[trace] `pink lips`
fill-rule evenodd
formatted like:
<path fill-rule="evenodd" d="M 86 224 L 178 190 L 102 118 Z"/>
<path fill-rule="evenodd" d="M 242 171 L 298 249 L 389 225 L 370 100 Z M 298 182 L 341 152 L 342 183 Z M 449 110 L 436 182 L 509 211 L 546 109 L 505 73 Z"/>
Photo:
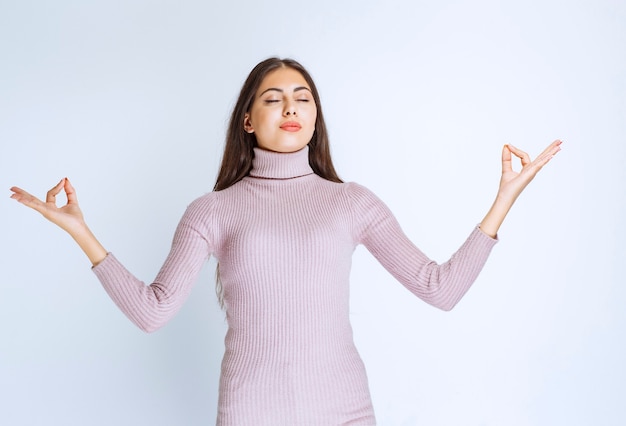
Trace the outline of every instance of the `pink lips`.
<path fill-rule="evenodd" d="M 296 132 L 300 130 L 301 129 L 301 125 L 299 123 L 295 122 L 285 122 L 287 123 L 283 123 L 280 127 L 281 129 L 290 132 Z"/>

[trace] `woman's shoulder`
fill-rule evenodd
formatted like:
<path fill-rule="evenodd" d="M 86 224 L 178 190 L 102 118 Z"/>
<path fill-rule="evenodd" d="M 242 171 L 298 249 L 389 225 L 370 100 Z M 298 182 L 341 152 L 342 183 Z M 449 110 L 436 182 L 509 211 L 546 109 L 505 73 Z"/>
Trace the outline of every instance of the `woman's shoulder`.
<path fill-rule="evenodd" d="M 391 212 L 386 204 L 371 190 L 365 186 L 356 182 L 347 182 L 343 184 L 343 190 L 351 205 L 353 210 L 359 212 L 359 215 L 363 215 L 368 217 L 373 214 L 386 216 L 391 214 Z"/>
<path fill-rule="evenodd" d="M 187 210 L 200 211 L 206 214 L 212 212 L 219 210 L 221 208 L 228 208 L 232 207 L 232 202 L 245 197 L 245 189 L 242 194 L 242 181 L 240 181 L 222 190 L 213 190 L 198 197 L 189 204 Z"/>
<path fill-rule="evenodd" d="M 354 200 L 379 200 L 377 196 L 369 189 L 365 186 L 356 182 L 351 181 L 342 183 L 344 193 L 349 197 Z"/>
<path fill-rule="evenodd" d="M 219 197 L 218 192 L 216 191 L 212 191 L 200 196 L 191 201 L 188 205 L 187 210 L 190 211 L 209 211 L 213 209 Z"/>
<path fill-rule="evenodd" d="M 316 178 L 313 182 L 313 185 L 318 188 L 321 192 L 328 194 L 334 194 L 340 198 L 353 199 L 360 199 L 364 197 L 375 197 L 372 191 L 360 184 L 352 181 L 344 182 L 336 182 L 325 179 L 317 175 Z"/>

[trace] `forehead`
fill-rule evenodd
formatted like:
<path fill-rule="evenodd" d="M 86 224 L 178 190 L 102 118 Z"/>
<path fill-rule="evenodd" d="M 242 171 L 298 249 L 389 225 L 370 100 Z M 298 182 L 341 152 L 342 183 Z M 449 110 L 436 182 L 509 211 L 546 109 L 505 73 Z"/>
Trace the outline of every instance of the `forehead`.
<path fill-rule="evenodd" d="M 297 87 L 305 87 L 310 90 L 309 84 L 306 81 L 300 72 L 292 68 L 284 67 L 272 71 L 265 76 L 260 85 L 257 94 L 262 92 L 270 88 L 276 88 L 285 90 Z"/>

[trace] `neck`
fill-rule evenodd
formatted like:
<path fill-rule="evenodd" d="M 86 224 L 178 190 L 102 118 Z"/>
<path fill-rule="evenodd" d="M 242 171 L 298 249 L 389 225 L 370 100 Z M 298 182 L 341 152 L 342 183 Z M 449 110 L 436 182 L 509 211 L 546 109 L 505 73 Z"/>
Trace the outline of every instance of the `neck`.
<path fill-rule="evenodd" d="M 309 164 L 309 149 L 306 145 L 304 148 L 298 151 L 289 153 L 282 153 L 264 150 L 260 148 L 254 148 L 254 153 L 253 166 L 249 176 L 254 178 L 277 179 L 290 179 L 309 175 L 314 173 Z"/>

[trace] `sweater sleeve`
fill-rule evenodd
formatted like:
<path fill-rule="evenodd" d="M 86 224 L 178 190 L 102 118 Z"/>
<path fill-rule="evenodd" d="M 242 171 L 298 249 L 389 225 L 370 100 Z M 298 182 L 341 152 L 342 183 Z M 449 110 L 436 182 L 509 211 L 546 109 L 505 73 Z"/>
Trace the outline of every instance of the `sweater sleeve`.
<path fill-rule="evenodd" d="M 353 237 L 357 244 L 362 243 L 392 275 L 414 294 L 426 302 L 443 310 L 451 310 L 468 290 L 479 274 L 497 240 L 490 237 L 476 227 L 457 251 L 445 263 L 439 264 L 430 259 L 411 242 L 401 229 L 397 221 L 387 206 L 370 191 L 360 185 L 352 183 L 347 186 L 353 207 Z"/>
<path fill-rule="evenodd" d="M 132 322 L 145 332 L 152 332 L 161 327 L 176 314 L 187 298 L 203 265 L 213 251 L 213 239 L 210 232 L 212 219 L 210 197 L 206 196 L 193 202 L 186 210 L 176 229 L 171 248 L 169 253 L 154 282 L 148 285 L 138 279 L 119 262 L 111 252 L 106 258 L 92 269 L 109 295 L 116 304 Z"/>

